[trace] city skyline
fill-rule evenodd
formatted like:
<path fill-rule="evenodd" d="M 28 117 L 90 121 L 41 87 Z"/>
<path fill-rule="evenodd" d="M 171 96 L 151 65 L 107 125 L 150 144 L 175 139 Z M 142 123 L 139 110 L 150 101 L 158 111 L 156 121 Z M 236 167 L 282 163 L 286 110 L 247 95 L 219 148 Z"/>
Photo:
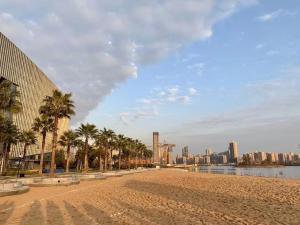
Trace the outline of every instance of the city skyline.
<path fill-rule="evenodd" d="M 296 1 L 248 0 L 214 1 L 204 1 L 190 0 L 183 4 L 177 1 L 173 4 L 163 1 L 158 5 L 156 1 L 146 3 L 124 1 L 121 6 L 111 3 L 101 3 L 94 1 L 41 3 L 36 1 L 20 3 L 5 0 L 0 2 L 0 30 L 6 35 L 19 47 L 63 90 L 72 92 L 79 110 L 73 123 L 75 128 L 79 122 L 91 122 L 140 139 L 148 144 L 152 143 L 152 131 L 158 131 L 168 142 L 176 144 L 175 154 L 180 152 L 183 146 L 188 145 L 191 152 L 197 153 L 209 147 L 219 152 L 226 150 L 228 141 L 237 140 L 241 154 L 255 150 L 278 152 L 298 152 L 300 125 L 300 109 L 297 103 L 300 96 L 299 25 L 299 14 L 300 8 Z M 69 8 L 67 14 L 62 8 Z"/>

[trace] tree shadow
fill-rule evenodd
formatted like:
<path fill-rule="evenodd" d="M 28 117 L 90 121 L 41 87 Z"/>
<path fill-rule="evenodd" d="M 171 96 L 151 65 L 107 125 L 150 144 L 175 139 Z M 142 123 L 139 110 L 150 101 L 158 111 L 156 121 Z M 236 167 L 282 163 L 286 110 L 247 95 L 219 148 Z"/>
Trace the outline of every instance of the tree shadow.
<path fill-rule="evenodd" d="M 124 186 L 133 190 L 146 193 L 172 200 L 177 202 L 191 205 L 205 212 L 204 216 L 208 218 L 214 217 L 218 218 L 223 216 L 227 222 L 236 222 L 242 218 L 243 221 L 262 223 L 273 221 L 273 224 L 278 224 L 282 223 L 284 224 L 288 221 L 289 224 L 299 224 L 300 212 L 299 206 L 285 203 L 278 203 L 261 200 L 249 197 L 248 198 L 230 195 L 214 192 L 213 190 L 209 191 L 194 190 L 192 189 L 175 186 L 174 185 L 160 184 L 152 182 L 145 182 L 133 180 L 129 180 Z"/>
<path fill-rule="evenodd" d="M 4 202 L 4 203 L 0 205 L 0 225 L 5 224 L 7 220 L 8 220 L 11 215 L 13 211 L 15 206 L 13 202 L 6 202 L 8 201 Z"/>
<path fill-rule="evenodd" d="M 41 225 L 45 224 L 45 219 L 42 213 L 41 208 L 41 204 L 39 201 L 35 201 L 29 208 L 27 212 L 22 218 L 20 224 L 21 225 Z"/>
<path fill-rule="evenodd" d="M 74 206 L 70 204 L 65 201 L 65 207 L 67 210 L 72 220 L 75 225 L 88 225 L 93 224 L 93 220 L 92 222 L 91 219 L 88 218 L 82 213 Z"/>
<path fill-rule="evenodd" d="M 120 200 L 116 200 L 116 204 L 115 202 L 116 207 L 120 207 L 127 210 L 125 210 L 126 216 L 130 218 L 135 221 L 136 224 L 172 224 L 176 225 L 189 224 L 202 224 L 199 222 L 196 223 L 194 219 L 189 213 L 185 212 L 184 211 L 185 216 L 182 216 L 182 212 L 174 212 L 174 209 L 169 209 L 168 211 L 164 210 L 161 210 L 158 205 L 154 205 L 150 204 L 145 207 L 145 205 L 140 207 L 136 204 L 133 203 L 129 204 L 125 202 Z M 198 215 L 192 215 L 197 217 L 200 215 L 196 214 Z"/>
<path fill-rule="evenodd" d="M 92 205 L 87 203 L 83 203 L 82 205 L 83 207 L 86 211 L 89 216 L 94 219 L 97 223 L 104 224 L 118 224 L 118 222 L 113 220 L 113 219 L 102 210 Z"/>
<path fill-rule="evenodd" d="M 52 225 L 63 225 L 64 223 L 63 215 L 62 214 L 59 207 L 52 201 L 47 201 L 46 212 L 47 210 L 47 223 Z"/>

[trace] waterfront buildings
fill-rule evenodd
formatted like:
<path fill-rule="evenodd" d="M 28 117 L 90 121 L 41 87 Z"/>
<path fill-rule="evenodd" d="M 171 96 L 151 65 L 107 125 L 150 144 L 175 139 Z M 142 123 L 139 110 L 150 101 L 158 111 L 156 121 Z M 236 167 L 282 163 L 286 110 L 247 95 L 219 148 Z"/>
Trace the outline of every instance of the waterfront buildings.
<path fill-rule="evenodd" d="M 51 95 L 53 90 L 57 88 L 53 82 L 49 80 L 47 76 L 12 42 L 0 32 L 0 81 L 7 80 L 11 81 L 20 92 L 20 99 L 22 103 L 22 112 L 15 115 L 10 115 L 13 120 L 20 130 L 27 130 L 31 129 L 34 119 L 39 116 L 39 108 L 45 96 Z M 39 153 L 41 149 L 41 138 L 40 136 L 37 145 L 29 146 L 27 152 L 28 155 L 34 155 Z M 59 131 L 58 129 L 59 136 L 63 132 L 68 129 L 68 120 L 63 119 L 59 123 Z M 20 155 L 22 151 L 22 146 L 19 145 L 12 148 L 10 157 L 14 158 Z M 46 142 L 46 147 L 45 151 L 49 152 L 51 148 L 51 135 L 48 135 Z"/>
<path fill-rule="evenodd" d="M 158 164 L 163 165 L 173 164 L 173 160 L 172 156 L 173 148 L 176 146 L 173 144 L 169 144 L 165 142 L 161 144 L 160 142 L 159 144 L 159 132 L 153 132 L 153 147 L 152 145 L 153 151 L 153 160 L 154 164 Z"/>
<path fill-rule="evenodd" d="M 290 165 L 299 164 L 300 162 L 300 154 L 296 154 L 291 152 L 287 153 L 282 153 L 270 152 L 266 153 L 261 151 L 262 152 L 255 152 L 247 153 L 243 155 L 243 162 L 247 164 L 271 164 Z"/>

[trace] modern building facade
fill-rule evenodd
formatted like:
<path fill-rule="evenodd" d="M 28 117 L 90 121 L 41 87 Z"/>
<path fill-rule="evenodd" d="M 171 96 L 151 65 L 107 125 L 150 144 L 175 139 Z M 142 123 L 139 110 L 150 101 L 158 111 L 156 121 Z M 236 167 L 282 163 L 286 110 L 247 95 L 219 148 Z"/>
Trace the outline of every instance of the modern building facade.
<path fill-rule="evenodd" d="M 12 42 L 0 32 L 0 80 L 8 80 L 14 83 L 20 94 L 20 99 L 22 103 L 22 112 L 13 116 L 12 119 L 21 131 L 31 129 L 34 119 L 39 116 L 39 108 L 45 96 L 52 95 L 53 90 L 57 89 L 54 83 L 48 79 L 46 75 Z M 28 147 L 28 155 L 34 155 L 39 153 L 41 149 L 41 137 L 39 137 L 38 145 Z M 65 119 L 59 121 L 59 135 L 69 128 L 69 121 Z M 14 158 L 18 156 L 22 153 L 22 146 L 17 146 L 12 149 L 10 157 Z M 49 133 L 46 143 L 46 152 L 51 150 L 51 141 L 52 137 Z"/>

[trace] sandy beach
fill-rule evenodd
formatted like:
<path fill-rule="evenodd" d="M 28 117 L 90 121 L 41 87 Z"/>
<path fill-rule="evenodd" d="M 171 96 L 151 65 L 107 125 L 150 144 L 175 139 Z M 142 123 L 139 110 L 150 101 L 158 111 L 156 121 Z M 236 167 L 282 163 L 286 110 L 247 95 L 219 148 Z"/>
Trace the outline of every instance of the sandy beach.
<path fill-rule="evenodd" d="M 89 224 L 290 224 L 300 224 L 300 181 L 252 177 L 247 177 L 193 173 L 176 170 L 163 169 L 159 171 L 153 171 L 96 181 L 86 181 L 74 186 L 62 187 L 39 187 L 33 188 L 27 193 L 16 196 L 9 196 L 0 198 L 0 224 L 40 225 L 45 224 L 65 225 L 70 224 L 80 225 Z"/>

